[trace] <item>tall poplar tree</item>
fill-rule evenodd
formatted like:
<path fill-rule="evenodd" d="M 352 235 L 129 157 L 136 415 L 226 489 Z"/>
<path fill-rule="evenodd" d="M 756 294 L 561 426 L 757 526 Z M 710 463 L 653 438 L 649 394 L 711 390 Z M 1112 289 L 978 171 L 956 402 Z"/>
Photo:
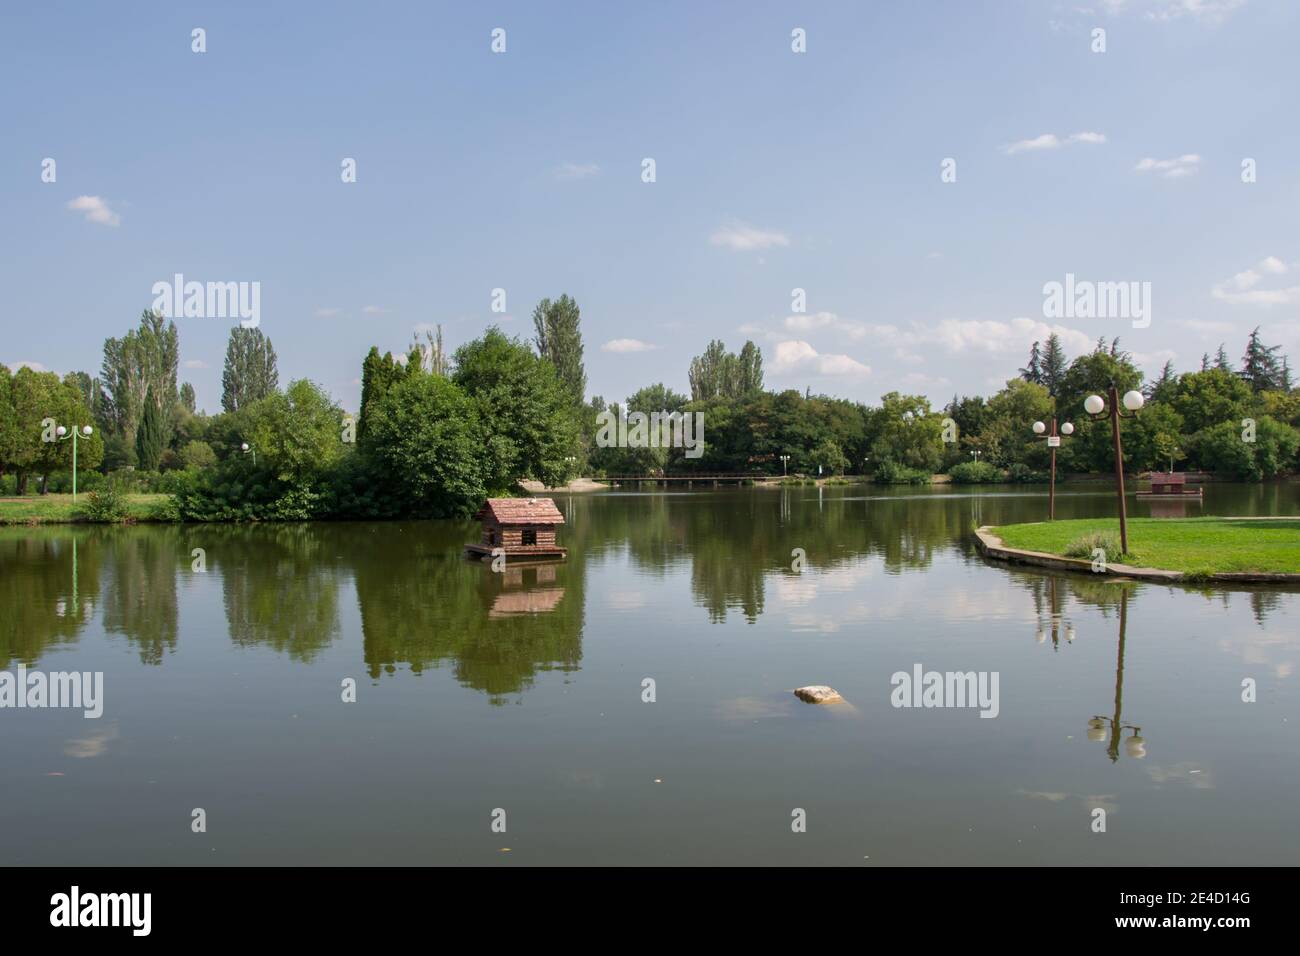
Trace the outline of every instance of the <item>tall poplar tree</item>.
<path fill-rule="evenodd" d="M 275 351 L 270 340 L 259 329 L 237 326 L 231 330 L 225 358 L 222 380 L 222 406 L 224 411 L 233 412 L 278 391 L 278 374 Z"/>

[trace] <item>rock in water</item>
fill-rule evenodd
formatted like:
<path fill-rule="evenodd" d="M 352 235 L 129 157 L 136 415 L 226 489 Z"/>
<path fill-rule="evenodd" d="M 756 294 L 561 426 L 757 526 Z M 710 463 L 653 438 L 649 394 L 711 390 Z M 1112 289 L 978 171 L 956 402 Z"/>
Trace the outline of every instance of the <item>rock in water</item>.
<path fill-rule="evenodd" d="M 841 702 L 844 700 L 839 693 L 829 686 L 823 685 L 811 685 L 796 689 L 794 693 L 798 698 L 807 703 L 812 703 L 816 704 Z"/>

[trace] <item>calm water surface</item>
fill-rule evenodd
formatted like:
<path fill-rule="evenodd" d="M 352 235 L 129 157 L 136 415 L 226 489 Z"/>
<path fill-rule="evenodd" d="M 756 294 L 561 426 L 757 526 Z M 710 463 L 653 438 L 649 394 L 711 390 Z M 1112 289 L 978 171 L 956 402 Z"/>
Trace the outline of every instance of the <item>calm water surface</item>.
<path fill-rule="evenodd" d="M 0 710 L 0 864 L 752 864 L 1300 864 L 1294 795 L 1300 790 L 1299 593 L 1273 589 L 1223 591 L 1112 583 L 988 564 L 973 551 L 970 528 L 1043 517 L 1043 489 L 897 491 L 851 488 L 618 493 L 559 498 L 568 563 L 496 574 L 460 555 L 477 530 L 470 522 L 99 528 L 0 529 L 0 669 L 104 671 L 104 717 L 93 721 L 66 710 Z M 889 676 L 920 663 L 926 670 L 998 672 L 1001 713 L 989 720 L 968 709 L 894 709 Z M 1189 514 L 1299 514 L 1300 486 L 1213 486 Z M 1111 514 L 1114 501 L 1101 486 L 1061 495 L 1060 517 Z M 848 706 L 802 705 L 789 691 L 810 682 L 834 685 Z M 1107 833 L 1091 833 L 1093 807 L 1108 810 Z M 807 833 L 791 833 L 792 809 L 807 811 Z M 206 810 L 207 833 L 191 833 L 191 810 Z M 1241 702 L 1243 679 L 1257 681 L 1258 702 Z M 506 810 L 507 833 L 490 831 L 493 809 Z M 357 702 L 341 701 L 343 679 L 356 679 Z M 656 703 L 642 702 L 643 679 L 655 680 Z M 790 570 L 794 548 L 807 554 L 802 574 Z M 193 548 L 205 550 L 206 571 L 193 571 Z"/>

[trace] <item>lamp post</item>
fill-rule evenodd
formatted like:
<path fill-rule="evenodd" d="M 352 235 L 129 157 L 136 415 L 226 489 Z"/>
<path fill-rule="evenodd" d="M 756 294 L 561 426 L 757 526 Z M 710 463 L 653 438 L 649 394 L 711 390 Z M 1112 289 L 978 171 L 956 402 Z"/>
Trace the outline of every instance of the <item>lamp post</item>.
<path fill-rule="evenodd" d="M 1056 452 L 1061 443 L 1061 436 L 1070 436 L 1074 430 L 1073 424 L 1069 422 L 1061 424 L 1058 432 L 1058 421 L 1054 410 L 1051 419 L 1050 432 L 1047 425 L 1040 421 L 1033 422 L 1032 429 L 1036 437 L 1045 438 L 1050 451 L 1049 492 L 1049 520 L 1054 520 L 1055 511 Z"/>
<path fill-rule="evenodd" d="M 778 456 L 783 464 L 783 477 L 787 475 L 788 463 L 791 456 L 785 454 Z"/>
<path fill-rule="evenodd" d="M 1125 393 L 1122 399 L 1124 408 L 1128 410 L 1127 414 L 1120 411 L 1120 399 L 1115 385 L 1112 381 L 1108 389 L 1109 407 L 1106 400 L 1096 394 L 1086 397 L 1084 404 L 1085 410 L 1092 419 L 1098 420 L 1109 415 L 1112 433 L 1122 552 L 1128 554 L 1126 505 L 1123 481 L 1123 466 L 1120 418 L 1135 418 L 1145 400 L 1140 391 L 1132 390 Z"/>
<path fill-rule="evenodd" d="M 70 433 L 67 427 L 60 425 L 56 429 L 57 440 L 65 440 L 70 436 L 73 442 L 72 481 L 72 496 L 75 503 L 77 495 L 77 444 L 79 436 L 89 439 L 93 433 L 93 428 L 88 424 L 79 429 L 73 428 Z"/>
<path fill-rule="evenodd" d="M 256 451 L 246 442 L 242 442 L 240 448 L 242 453 L 247 454 L 251 452 L 254 469 L 256 467 Z"/>
<path fill-rule="evenodd" d="M 980 450 L 972 450 L 971 454 L 974 459 L 976 463 L 978 463 L 981 452 Z"/>

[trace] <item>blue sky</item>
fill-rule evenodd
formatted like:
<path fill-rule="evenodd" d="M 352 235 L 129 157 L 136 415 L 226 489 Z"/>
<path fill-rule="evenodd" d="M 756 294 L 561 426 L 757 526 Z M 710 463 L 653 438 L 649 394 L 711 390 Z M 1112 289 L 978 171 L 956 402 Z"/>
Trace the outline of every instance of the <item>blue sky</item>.
<path fill-rule="evenodd" d="M 1300 358 L 1300 56 L 1300 4 L 1278 0 L 996 0 L 900 3 L 176 3 L 7 5 L 0 17 L 0 270 L 7 299 L 0 362 L 97 371 L 104 338 L 130 329 L 161 279 L 261 282 L 261 326 L 277 348 L 282 382 L 308 376 L 355 408 L 361 359 L 370 345 L 403 350 L 416 328 L 441 322 L 452 347 L 496 324 L 527 337 L 536 300 L 569 292 L 582 306 L 589 393 L 616 399 L 659 379 L 685 392 L 687 362 L 716 336 L 734 349 L 751 337 L 763 348 L 768 383 L 872 401 L 895 388 L 944 401 L 955 392 L 991 392 L 1024 362 L 1030 342 L 1057 325 L 1071 356 L 1100 335 L 1120 338 L 1153 375 L 1168 357 L 1185 370 L 1224 340 L 1235 359 L 1253 326 Z M 1070 273 L 1089 280 L 1151 282 L 1151 327 L 1136 330 L 1127 319 L 1044 319 L 1043 286 Z M 201 407 L 217 409 L 228 319 L 179 318 L 184 380 L 194 383 Z M 492 289 L 506 289 L 507 315 L 490 312 Z M 358 182 L 340 182 L 343 158 L 357 159 Z M 191 52 L 192 28 L 206 29 L 207 53 Z M 806 29 L 807 53 L 791 52 L 792 29 Z M 792 313 L 791 289 L 806 290 L 807 313 Z M 941 162 L 957 160 L 957 182 L 941 183 Z M 44 158 L 57 161 L 57 182 L 40 181 Z M 1241 161 L 1256 160 L 1257 182 L 1241 182 Z M 506 29 L 506 53 L 489 49 L 495 27 Z M 641 182 L 644 157 L 655 159 L 657 182 Z M 1106 29 L 1106 53 L 1091 52 L 1095 27 Z"/>

